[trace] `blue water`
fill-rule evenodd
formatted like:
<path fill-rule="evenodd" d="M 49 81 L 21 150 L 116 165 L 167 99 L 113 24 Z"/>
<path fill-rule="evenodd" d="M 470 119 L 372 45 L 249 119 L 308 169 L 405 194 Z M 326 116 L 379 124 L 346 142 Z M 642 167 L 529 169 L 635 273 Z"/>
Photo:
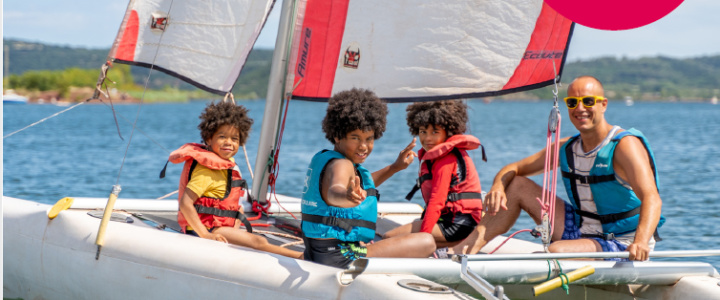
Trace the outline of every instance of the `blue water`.
<path fill-rule="evenodd" d="M 157 178 L 170 152 L 186 142 L 199 142 L 198 116 L 206 103 L 201 101 L 185 104 L 115 105 L 123 141 L 118 135 L 110 106 L 99 104 L 83 105 L 3 140 L 3 195 L 50 203 L 67 196 L 107 197 L 112 186 L 118 182 L 122 187 L 121 198 L 157 198 L 175 190 L 181 166 L 169 165 L 166 179 Z M 664 241 L 658 243 L 655 250 L 675 250 L 720 249 L 720 237 L 717 230 L 720 219 L 720 194 L 716 190 L 720 176 L 720 106 L 701 103 L 638 103 L 629 107 L 611 101 L 606 117 L 611 124 L 641 129 L 649 139 L 657 157 L 664 214 L 668 220 L 660 231 Z M 482 184 L 488 188 L 494 175 L 503 165 L 533 153 L 544 147 L 548 116 L 552 102 L 492 102 L 470 101 L 471 113 L 470 133 L 478 136 L 485 147 L 489 162 L 481 163 L 479 151 L 471 153 L 479 169 Z M 326 104 L 294 101 L 290 105 L 280 159 L 277 193 L 299 196 L 303 186 L 305 170 L 313 154 L 322 148 L 332 147 L 321 131 L 320 125 Z M 405 124 L 405 104 L 389 104 L 388 129 L 379 141 L 365 165 L 372 171 L 391 163 L 412 139 Z M 64 109 L 49 105 L 4 105 L 3 136 Z M 417 164 L 387 180 L 380 188 L 383 201 L 401 201 L 414 182 Z M 255 121 L 247 146 L 250 162 L 254 165 L 264 101 L 247 101 L 241 103 L 249 108 L 251 116 Z M 565 108 L 563 114 L 562 136 L 577 133 L 568 120 Z M 523 214 L 513 230 L 534 227 L 530 218 Z M 684 259 L 709 262 L 720 270 L 720 257 Z M 245 176 L 249 178 L 243 155 L 240 151 L 236 157 Z M 132 134 L 132 123 L 137 115 L 137 130 Z M 564 189 L 560 187 L 559 195 L 565 199 Z M 412 201 L 421 203 L 419 193 Z"/>

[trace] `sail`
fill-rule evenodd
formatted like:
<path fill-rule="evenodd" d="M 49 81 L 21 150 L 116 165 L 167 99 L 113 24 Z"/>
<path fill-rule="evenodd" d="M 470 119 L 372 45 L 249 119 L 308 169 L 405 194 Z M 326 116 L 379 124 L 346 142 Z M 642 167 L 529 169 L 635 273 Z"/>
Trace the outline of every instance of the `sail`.
<path fill-rule="evenodd" d="M 561 74 L 574 24 L 556 12 L 540 0 L 505 0 L 501 1 L 479 0 L 415 0 L 409 1 L 353 0 L 328 1 L 320 0 L 300 0 L 294 29 L 289 78 L 287 88 L 293 88 L 293 99 L 325 100 L 334 93 L 354 87 L 368 88 L 387 101 L 417 101 L 492 96 L 538 88 L 553 83 L 556 74 Z"/>
<path fill-rule="evenodd" d="M 131 0 L 107 60 L 121 63 L 153 68 L 179 78 L 209 92 L 223 95 L 231 90 L 262 28 L 273 5 L 275 0 L 244 0 L 240 1 L 214 0 L 191 1 L 155 0 Z"/>

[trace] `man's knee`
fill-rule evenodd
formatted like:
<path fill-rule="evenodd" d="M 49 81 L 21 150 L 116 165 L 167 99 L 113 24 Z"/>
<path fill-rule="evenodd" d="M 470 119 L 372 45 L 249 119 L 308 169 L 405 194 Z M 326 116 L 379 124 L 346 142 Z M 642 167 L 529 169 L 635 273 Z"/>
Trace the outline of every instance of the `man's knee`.
<path fill-rule="evenodd" d="M 508 186 L 505 191 L 508 201 L 512 201 L 509 199 L 521 199 L 529 197 L 533 199 L 538 196 L 540 196 L 541 190 L 540 186 L 533 181 L 526 177 L 522 176 L 515 176 Z"/>

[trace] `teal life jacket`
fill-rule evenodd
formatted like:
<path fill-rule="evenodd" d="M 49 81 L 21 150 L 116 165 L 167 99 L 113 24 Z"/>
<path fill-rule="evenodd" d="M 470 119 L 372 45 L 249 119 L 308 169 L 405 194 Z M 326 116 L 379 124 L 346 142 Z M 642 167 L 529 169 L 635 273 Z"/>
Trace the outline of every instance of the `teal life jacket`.
<path fill-rule="evenodd" d="M 337 239 L 350 242 L 370 242 L 375 236 L 377 216 L 377 204 L 379 197 L 371 173 L 359 164 L 355 164 L 355 168 L 361 179 L 362 187 L 367 193 L 366 199 L 356 207 L 344 208 L 327 205 L 321 196 L 320 185 L 324 169 L 332 159 L 346 159 L 341 153 L 329 150 L 322 150 L 313 157 L 306 174 L 306 180 L 302 196 L 301 210 L 302 214 L 302 231 L 307 238 L 332 239 Z"/>
<path fill-rule="evenodd" d="M 659 181 L 653 153 L 644 135 L 636 129 L 630 129 L 616 134 L 607 145 L 598 150 L 595 160 L 588 176 L 580 175 L 575 172 L 572 144 L 578 141 L 579 134 L 572 137 L 561 147 L 560 155 L 560 166 L 565 187 L 571 204 L 575 210 L 575 220 L 580 228 L 582 220 L 581 216 L 599 220 L 602 225 L 603 233 L 608 234 L 621 235 L 635 231 L 638 226 L 641 202 L 633 190 L 622 185 L 615 177 L 613 166 L 613 157 L 616 146 L 623 137 L 630 136 L 636 136 L 641 140 L 648 154 L 656 185 L 659 192 Z M 584 184 L 589 184 L 594 202 L 597 208 L 597 214 L 581 210 L 577 187 L 578 181 Z M 665 217 L 661 215 L 657 228 L 661 227 L 665 221 Z M 659 240 L 656 230 L 655 237 Z"/>

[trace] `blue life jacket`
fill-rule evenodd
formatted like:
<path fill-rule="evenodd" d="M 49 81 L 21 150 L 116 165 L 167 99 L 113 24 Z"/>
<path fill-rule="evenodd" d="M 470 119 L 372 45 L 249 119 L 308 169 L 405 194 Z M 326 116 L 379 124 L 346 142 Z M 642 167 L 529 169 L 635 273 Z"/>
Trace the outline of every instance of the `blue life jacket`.
<path fill-rule="evenodd" d="M 578 140 L 579 134 L 572 137 L 562 146 L 560 153 L 560 165 L 564 183 L 570 202 L 576 210 L 575 220 L 579 228 L 581 224 L 581 216 L 592 218 L 600 221 L 605 234 L 613 233 L 617 236 L 635 231 L 638 225 L 641 202 L 633 190 L 627 188 L 616 180 L 613 168 L 613 158 L 615 149 L 620 140 L 626 136 L 636 136 L 641 140 L 648 154 L 656 185 L 659 192 L 659 184 L 654 155 L 644 135 L 635 128 L 618 133 L 609 143 L 599 150 L 588 177 L 575 173 L 572 144 Z M 577 181 L 589 184 L 593 198 L 597 208 L 597 214 L 581 210 L 578 196 Z M 661 227 L 665 221 L 665 217 L 661 215 L 657 228 Z M 656 231 L 654 236 L 659 239 Z"/>
<path fill-rule="evenodd" d="M 343 241 L 354 242 L 360 241 L 367 242 L 371 241 L 375 236 L 377 216 L 377 202 L 379 198 L 371 173 L 359 164 L 354 165 L 360 176 L 362 187 L 367 193 L 366 199 L 356 207 L 344 208 L 327 205 L 322 198 L 320 188 L 321 177 L 324 169 L 329 162 L 334 159 L 346 159 L 341 153 L 329 150 L 322 150 L 313 157 L 307 172 L 305 185 L 302 195 L 302 229 L 305 236 L 309 238 L 332 239 L 338 239 Z"/>

